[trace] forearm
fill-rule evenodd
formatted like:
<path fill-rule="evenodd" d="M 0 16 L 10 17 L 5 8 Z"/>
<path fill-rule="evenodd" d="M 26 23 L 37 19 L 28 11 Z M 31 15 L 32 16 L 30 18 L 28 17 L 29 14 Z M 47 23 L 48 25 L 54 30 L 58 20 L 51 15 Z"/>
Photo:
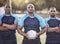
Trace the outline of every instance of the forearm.
<path fill-rule="evenodd" d="M 47 32 L 47 27 L 46 27 L 42 28 L 43 29 L 39 32 L 39 36 L 40 35 L 44 33 Z"/>
<path fill-rule="evenodd" d="M 0 23 L 0 31 L 4 31 L 9 29 L 8 28 L 2 25 L 4 24 Z"/>
<path fill-rule="evenodd" d="M 17 27 L 17 25 L 13 24 L 14 25 L 10 25 L 6 24 L 6 27 L 11 30 L 15 30 Z"/>
<path fill-rule="evenodd" d="M 55 27 L 54 28 L 48 27 L 48 32 L 56 32 L 54 31 L 58 29 Z"/>
<path fill-rule="evenodd" d="M 8 28 L 1 26 L 0 27 L 0 31 L 4 31 L 9 29 Z"/>
<path fill-rule="evenodd" d="M 25 34 L 22 30 L 18 29 L 17 28 L 18 33 L 23 36 L 25 36 Z"/>
<path fill-rule="evenodd" d="M 7 28 L 13 30 L 14 30 L 18 27 L 15 25 L 8 25 Z"/>
<path fill-rule="evenodd" d="M 48 28 L 48 32 L 54 32 L 56 30 L 53 28 Z"/>
<path fill-rule="evenodd" d="M 22 31 L 23 27 L 19 26 L 18 26 L 17 30 L 20 35 L 25 36 L 27 35 Z"/>
<path fill-rule="evenodd" d="M 59 33 L 60 33 L 60 28 L 59 28 L 54 32 Z"/>

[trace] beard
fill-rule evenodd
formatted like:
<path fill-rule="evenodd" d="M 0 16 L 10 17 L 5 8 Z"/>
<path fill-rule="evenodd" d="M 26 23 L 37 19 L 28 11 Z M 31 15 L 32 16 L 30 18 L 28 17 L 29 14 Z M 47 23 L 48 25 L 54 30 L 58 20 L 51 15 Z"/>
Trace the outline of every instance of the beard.
<path fill-rule="evenodd" d="M 12 12 L 9 11 L 5 11 L 6 14 L 10 14 Z"/>
<path fill-rule="evenodd" d="M 55 14 L 51 14 L 51 17 L 55 17 Z"/>
<path fill-rule="evenodd" d="M 33 14 L 35 12 L 33 11 L 28 11 L 29 14 Z"/>
<path fill-rule="evenodd" d="M 33 14 L 33 12 L 29 12 L 29 14 Z"/>

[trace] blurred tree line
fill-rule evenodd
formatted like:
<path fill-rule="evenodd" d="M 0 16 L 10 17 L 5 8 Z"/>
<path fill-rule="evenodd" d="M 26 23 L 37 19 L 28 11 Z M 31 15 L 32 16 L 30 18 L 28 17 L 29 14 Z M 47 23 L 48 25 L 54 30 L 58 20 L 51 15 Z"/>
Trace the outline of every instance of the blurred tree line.
<path fill-rule="evenodd" d="M 45 0 L 45 3 L 46 7 L 50 8 L 51 7 L 53 6 L 57 8 L 58 11 L 60 11 L 60 0 Z"/>
<path fill-rule="evenodd" d="M 35 5 L 36 9 L 37 10 L 41 10 L 45 8 L 49 8 L 53 6 L 54 7 L 56 7 L 58 11 L 60 11 L 60 7 L 59 3 L 60 5 L 60 0 L 29 0 L 29 3 L 33 3 Z M 19 5 L 19 6 L 20 7 L 16 7 L 16 5 L 12 7 L 17 9 L 20 8 L 19 9 L 24 11 L 25 9 L 26 11 L 26 7 L 28 3 L 25 3 L 24 0 L 22 0 L 22 1 Z M 11 4 L 14 5 L 14 3 Z"/>
<path fill-rule="evenodd" d="M 58 11 L 60 11 L 60 0 L 29 0 L 29 2 L 27 3 L 23 0 L 21 1 L 23 2 L 19 2 L 21 3 L 17 6 L 18 5 L 14 4 L 14 2 L 12 2 L 12 8 L 15 9 L 20 10 L 24 10 L 22 11 L 26 10 L 26 7 L 28 3 L 33 3 L 35 5 L 36 9 L 37 10 L 41 10 L 45 8 L 49 8 L 53 6 L 57 8 Z M 4 5 L 10 0 L 0 0 L 0 6 Z M 17 1 L 17 3 L 18 3 L 18 2 Z"/>
<path fill-rule="evenodd" d="M 0 0 L 0 7 L 5 5 L 8 1 L 9 0 Z"/>

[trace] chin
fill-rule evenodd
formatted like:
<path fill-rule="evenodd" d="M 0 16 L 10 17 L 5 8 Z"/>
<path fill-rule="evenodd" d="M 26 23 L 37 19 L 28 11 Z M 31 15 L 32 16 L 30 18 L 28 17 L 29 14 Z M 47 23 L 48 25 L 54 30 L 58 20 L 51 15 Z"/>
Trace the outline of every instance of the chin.
<path fill-rule="evenodd" d="M 32 11 L 28 13 L 33 13 L 33 11 Z"/>

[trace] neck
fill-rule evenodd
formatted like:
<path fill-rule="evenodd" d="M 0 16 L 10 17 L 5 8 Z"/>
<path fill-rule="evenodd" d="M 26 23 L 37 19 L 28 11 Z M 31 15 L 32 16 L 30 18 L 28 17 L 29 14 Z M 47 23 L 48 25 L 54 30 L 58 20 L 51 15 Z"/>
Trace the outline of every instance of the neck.
<path fill-rule="evenodd" d="M 30 16 L 34 16 L 34 13 L 29 13 Z"/>
<path fill-rule="evenodd" d="M 53 17 L 51 15 L 51 18 L 56 18 L 55 16 Z"/>
<path fill-rule="evenodd" d="M 34 16 L 34 14 L 29 14 L 30 16 Z"/>
<path fill-rule="evenodd" d="M 5 11 L 5 14 L 9 14 L 11 13 L 6 13 Z"/>

